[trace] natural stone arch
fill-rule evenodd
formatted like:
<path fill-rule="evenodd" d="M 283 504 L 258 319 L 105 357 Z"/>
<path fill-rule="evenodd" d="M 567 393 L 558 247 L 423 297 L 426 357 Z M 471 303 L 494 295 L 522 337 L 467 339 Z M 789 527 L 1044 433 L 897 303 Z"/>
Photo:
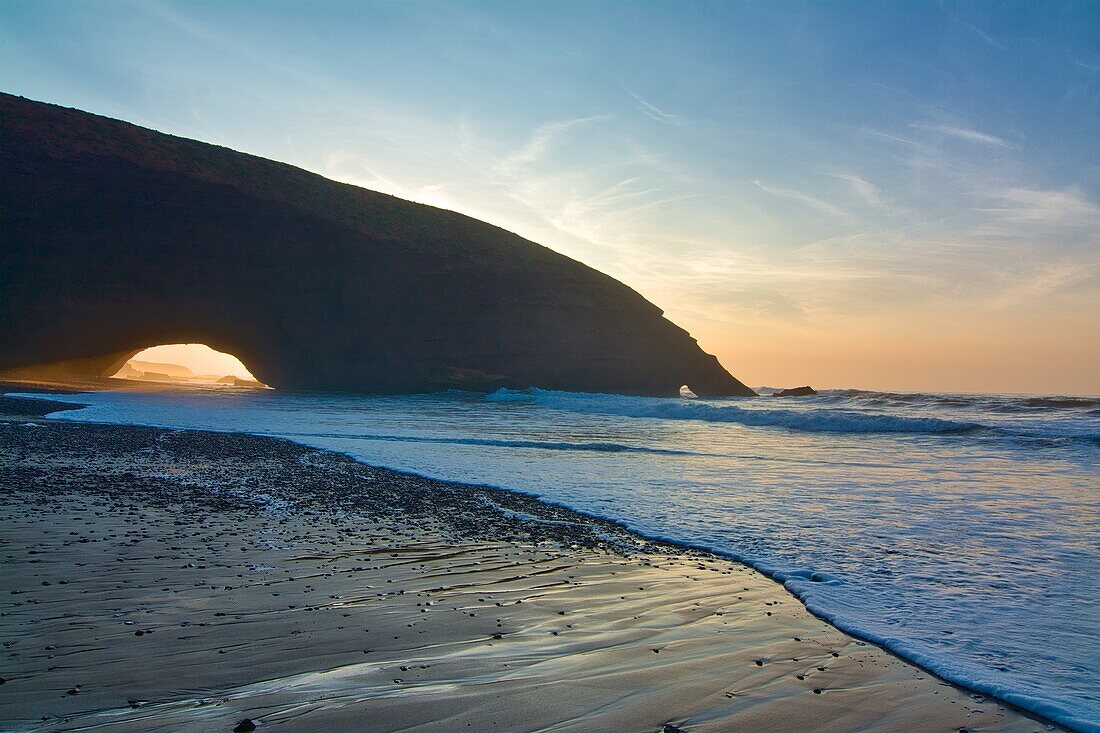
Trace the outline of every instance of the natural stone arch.
<path fill-rule="evenodd" d="M 699 395 L 753 394 L 653 305 L 625 285 L 578 262 L 482 221 L 322 178 L 293 167 L 72 110 L 1 95 L 0 148 L 4 173 L 0 183 L 0 370 L 67 361 L 99 376 L 127 354 L 151 344 L 197 342 L 237 355 L 261 382 L 277 387 L 365 392 L 401 392 L 531 386 L 580 391 L 675 395 L 685 382 Z"/>

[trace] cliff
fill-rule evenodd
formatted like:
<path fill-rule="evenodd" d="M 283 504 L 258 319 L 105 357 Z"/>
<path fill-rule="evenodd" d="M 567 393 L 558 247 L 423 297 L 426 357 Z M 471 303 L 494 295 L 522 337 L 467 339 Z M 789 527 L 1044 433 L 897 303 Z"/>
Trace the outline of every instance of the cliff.
<path fill-rule="evenodd" d="M 501 229 L 469 217 L 333 181 L 284 164 L 82 112 L 0 94 L 0 238 L 0 369 L 98 376 L 110 374 L 141 348 L 164 343 L 198 342 L 238 356 L 259 380 L 275 387 L 376 393 L 534 386 L 564 390 L 672 395 L 685 383 L 697 394 L 717 396 L 753 394 L 657 308 L 625 285 L 585 265 Z"/>

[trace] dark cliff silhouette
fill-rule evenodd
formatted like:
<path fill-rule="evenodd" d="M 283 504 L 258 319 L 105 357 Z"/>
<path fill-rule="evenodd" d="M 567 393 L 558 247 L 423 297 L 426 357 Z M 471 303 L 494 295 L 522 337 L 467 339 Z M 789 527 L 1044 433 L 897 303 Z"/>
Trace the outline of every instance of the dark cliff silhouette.
<path fill-rule="evenodd" d="M 611 277 L 504 230 L 466 216 L 333 181 L 294 167 L 98 116 L 5 94 L 1 96 L 0 275 L 0 370 L 32 367 L 40 372 L 89 377 L 110 375 L 140 348 L 165 343 L 200 342 L 238 356 L 258 379 L 278 388 L 395 392 L 535 386 L 566 390 L 672 395 L 685 383 L 699 396 L 753 395 L 647 300 Z"/>

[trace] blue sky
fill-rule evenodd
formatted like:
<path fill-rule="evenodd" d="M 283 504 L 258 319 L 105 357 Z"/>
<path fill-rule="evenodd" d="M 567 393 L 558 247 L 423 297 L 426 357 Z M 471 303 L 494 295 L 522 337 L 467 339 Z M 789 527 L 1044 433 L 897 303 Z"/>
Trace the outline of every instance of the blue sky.
<path fill-rule="evenodd" d="M 323 175 L 478 216 L 604 270 L 648 296 L 748 383 L 922 389 L 1100 393 L 1100 128 L 1100 2 L 1059 3 L 323 2 L 172 3 L 8 2 L 0 6 L 0 80 L 5 91 L 80 108 L 299 165 Z"/>

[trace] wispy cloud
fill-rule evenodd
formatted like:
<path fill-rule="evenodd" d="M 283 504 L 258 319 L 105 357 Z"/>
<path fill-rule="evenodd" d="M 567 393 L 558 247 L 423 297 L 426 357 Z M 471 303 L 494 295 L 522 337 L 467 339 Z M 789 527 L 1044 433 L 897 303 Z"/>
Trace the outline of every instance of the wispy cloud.
<path fill-rule="evenodd" d="M 856 174 L 839 172 L 833 172 L 827 174 L 833 177 L 847 182 L 855 194 L 868 205 L 873 207 L 880 208 L 884 207 L 885 203 L 881 191 L 878 187 Z"/>
<path fill-rule="evenodd" d="M 1078 58 L 1074 58 L 1074 62 L 1076 65 L 1093 73 L 1100 73 L 1100 64 L 1095 63 L 1089 63 Z"/>
<path fill-rule="evenodd" d="M 1071 295 L 1082 290 L 1091 290 L 1095 292 L 1100 280 L 1100 262 L 1066 261 L 1055 261 L 1053 262 L 1036 262 L 1029 271 L 1009 280 L 1004 287 L 991 294 L 986 303 L 990 309 L 1010 309 L 1014 307 L 1027 306 L 1044 300 Z"/>
<path fill-rule="evenodd" d="M 667 112 L 661 109 L 654 104 L 641 97 L 640 95 L 625 85 L 620 83 L 620 87 L 635 100 L 639 109 L 649 117 L 659 122 L 676 125 L 682 124 L 686 121 L 682 116 Z"/>
<path fill-rule="evenodd" d="M 977 35 L 988 44 L 999 49 L 1006 50 L 1008 46 L 1000 42 L 973 24 L 954 16 L 954 21 L 967 28 Z"/>
<path fill-rule="evenodd" d="M 850 218 L 847 212 L 832 204 L 806 193 L 793 189 L 764 184 L 758 179 L 753 181 L 754 186 L 770 194 L 796 203 L 837 218 L 844 219 Z"/>
<path fill-rule="evenodd" d="M 863 127 L 858 130 L 858 133 L 886 140 L 906 146 L 911 147 L 920 147 L 921 145 L 918 141 L 898 135 L 885 132 L 871 128 Z"/>
<path fill-rule="evenodd" d="M 1003 202 L 1004 206 L 985 210 L 1003 214 L 1009 219 L 1019 222 L 1060 222 L 1064 223 L 1093 221 L 1100 224 L 1100 206 L 1086 199 L 1079 189 L 1071 187 L 1063 190 L 1047 190 L 1031 188 L 1009 188 L 997 193 L 996 197 Z"/>
<path fill-rule="evenodd" d="M 999 137 L 973 129 L 956 125 L 941 123 L 932 124 L 926 123 L 911 123 L 912 127 L 946 135 L 970 142 L 1005 148 L 1013 147 L 1010 142 Z"/>
<path fill-rule="evenodd" d="M 519 149 L 505 157 L 497 166 L 500 171 L 510 173 L 525 165 L 534 163 L 543 158 L 554 141 L 573 130 L 592 123 L 608 119 L 606 116 L 596 115 L 549 122 L 540 125 L 533 130 L 527 142 Z"/>

